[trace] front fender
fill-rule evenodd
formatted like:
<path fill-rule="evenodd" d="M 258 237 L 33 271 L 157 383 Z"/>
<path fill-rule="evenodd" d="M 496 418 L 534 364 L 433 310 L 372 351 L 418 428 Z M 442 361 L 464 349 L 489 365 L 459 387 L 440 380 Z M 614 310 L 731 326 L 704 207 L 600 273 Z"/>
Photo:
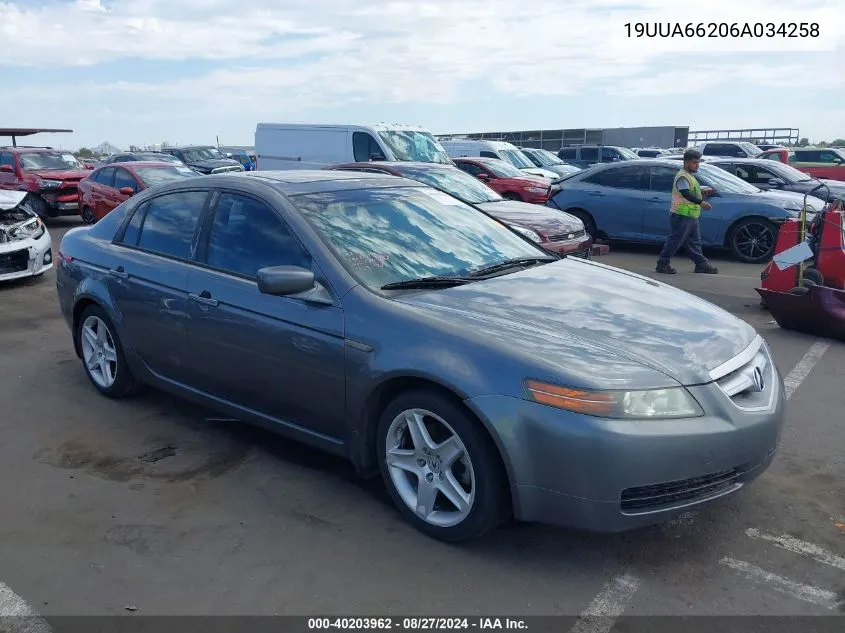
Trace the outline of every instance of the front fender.
<path fill-rule="evenodd" d="M 106 284 L 105 273 L 98 275 L 89 275 L 84 278 L 75 289 L 72 299 L 72 331 L 74 335 L 74 345 L 77 355 L 82 354 L 78 347 L 78 340 L 76 336 L 76 332 L 79 325 L 79 317 L 87 305 L 95 304 L 104 310 L 115 328 L 124 348 L 131 345 L 124 333 L 123 318 L 121 313 L 111 297 Z"/>

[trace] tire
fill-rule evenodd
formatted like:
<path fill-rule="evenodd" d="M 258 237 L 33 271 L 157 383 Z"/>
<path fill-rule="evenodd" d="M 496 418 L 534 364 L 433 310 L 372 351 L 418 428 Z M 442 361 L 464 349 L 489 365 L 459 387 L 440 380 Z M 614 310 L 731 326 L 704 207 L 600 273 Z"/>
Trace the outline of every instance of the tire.
<path fill-rule="evenodd" d="M 93 210 L 86 206 L 82 208 L 81 217 L 84 224 L 88 225 L 92 225 L 96 223 L 96 219 L 94 215 Z"/>
<path fill-rule="evenodd" d="M 43 220 L 44 220 L 51 216 L 49 207 L 45 201 L 39 196 L 34 194 L 30 194 L 25 198 L 23 206 L 29 210 L 35 213 Z"/>
<path fill-rule="evenodd" d="M 803 277 L 803 281 L 807 284 L 811 285 L 824 286 L 824 277 L 817 269 L 813 268 L 808 268 L 804 270 Z"/>
<path fill-rule="evenodd" d="M 810 292 L 810 288 L 806 286 L 799 287 L 795 287 L 786 292 L 788 293 L 786 294 L 800 296 L 808 294 Z"/>
<path fill-rule="evenodd" d="M 522 199 L 520 195 L 512 192 L 507 192 L 502 194 L 502 197 L 508 200 L 517 201 L 522 201 Z"/>
<path fill-rule="evenodd" d="M 778 233 L 776 225 L 770 221 L 763 218 L 750 217 L 739 221 L 731 229 L 728 240 L 728 244 L 735 258 L 746 263 L 759 263 L 770 260 L 773 255 Z"/>
<path fill-rule="evenodd" d="M 495 445 L 480 423 L 450 399 L 428 390 L 413 390 L 400 395 L 382 412 L 377 433 L 377 451 L 382 478 L 401 515 L 417 529 L 430 537 L 447 542 L 460 542 L 477 538 L 500 525 L 510 514 L 507 478 Z M 432 492 L 426 507 L 419 505 L 420 483 L 431 482 L 427 489 Z M 457 457 L 452 466 L 447 464 L 450 446 Z M 424 439 L 418 429 L 412 438 L 412 428 L 420 429 L 419 423 L 427 430 Z M 463 509 L 449 499 L 455 499 L 464 504 Z M 389 443 L 393 457 L 388 462 Z M 428 513 L 425 518 L 417 512 Z"/>
<path fill-rule="evenodd" d="M 573 209 L 565 211 L 568 213 L 579 218 L 582 222 L 587 233 L 595 240 L 597 239 L 597 228 L 593 219 L 589 213 L 580 209 Z"/>
<path fill-rule="evenodd" d="M 129 369 L 122 346 L 113 324 L 103 309 L 95 305 L 86 307 L 80 317 L 75 335 L 77 345 L 81 352 L 84 371 L 93 385 L 102 394 L 108 397 L 118 399 L 138 393 L 139 385 Z M 110 375 L 106 374 L 105 366 L 108 366 Z M 109 361 L 109 351 L 113 359 Z M 100 362 L 96 364 L 99 356 Z M 89 338 L 92 333 L 94 338 Z M 106 328 L 102 332 L 101 327 Z"/>

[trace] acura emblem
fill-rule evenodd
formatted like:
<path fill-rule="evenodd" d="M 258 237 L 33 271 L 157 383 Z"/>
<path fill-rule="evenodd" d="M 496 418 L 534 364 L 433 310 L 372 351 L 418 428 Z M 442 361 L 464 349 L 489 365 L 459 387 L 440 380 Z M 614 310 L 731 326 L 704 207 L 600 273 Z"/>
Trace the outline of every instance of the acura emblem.
<path fill-rule="evenodd" d="M 765 382 L 762 370 L 760 367 L 755 367 L 753 371 L 752 378 L 756 391 L 761 392 L 765 389 Z"/>

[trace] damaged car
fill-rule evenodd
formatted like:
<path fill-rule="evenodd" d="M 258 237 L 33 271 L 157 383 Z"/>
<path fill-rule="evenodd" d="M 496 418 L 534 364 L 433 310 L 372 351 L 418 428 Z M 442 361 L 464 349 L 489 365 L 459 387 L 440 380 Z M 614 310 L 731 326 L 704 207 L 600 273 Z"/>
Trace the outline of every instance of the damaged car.
<path fill-rule="evenodd" d="M 51 237 L 44 224 L 35 212 L 30 210 L 28 203 L 32 194 L 25 192 L 0 190 L 0 282 L 26 277 L 40 276 L 50 268 L 53 262 Z"/>
<path fill-rule="evenodd" d="M 41 218 L 78 214 L 78 182 L 91 173 L 71 152 L 44 147 L 0 147 L 0 189 L 27 192 L 33 194 L 26 199 L 27 206 Z"/>

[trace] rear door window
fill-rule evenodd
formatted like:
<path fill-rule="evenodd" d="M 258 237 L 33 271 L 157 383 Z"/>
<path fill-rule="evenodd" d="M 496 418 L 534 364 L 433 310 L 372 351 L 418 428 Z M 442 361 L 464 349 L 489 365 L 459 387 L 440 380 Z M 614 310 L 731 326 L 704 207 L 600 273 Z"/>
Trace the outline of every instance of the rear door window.
<path fill-rule="evenodd" d="M 590 162 L 597 162 L 598 158 L 598 148 L 580 148 L 580 160 Z"/>
<path fill-rule="evenodd" d="M 181 259 L 190 259 L 195 231 L 207 197 L 207 192 L 192 191 L 166 194 L 154 198 L 147 203 L 146 210 L 137 244 L 139 248 L 161 255 Z"/>
<path fill-rule="evenodd" d="M 563 148 L 558 152 L 558 156 L 564 159 L 576 159 L 576 148 Z"/>
<path fill-rule="evenodd" d="M 605 169 L 585 179 L 588 182 L 602 186 L 623 189 L 645 189 L 647 171 L 643 166 L 618 167 L 617 168 Z"/>

